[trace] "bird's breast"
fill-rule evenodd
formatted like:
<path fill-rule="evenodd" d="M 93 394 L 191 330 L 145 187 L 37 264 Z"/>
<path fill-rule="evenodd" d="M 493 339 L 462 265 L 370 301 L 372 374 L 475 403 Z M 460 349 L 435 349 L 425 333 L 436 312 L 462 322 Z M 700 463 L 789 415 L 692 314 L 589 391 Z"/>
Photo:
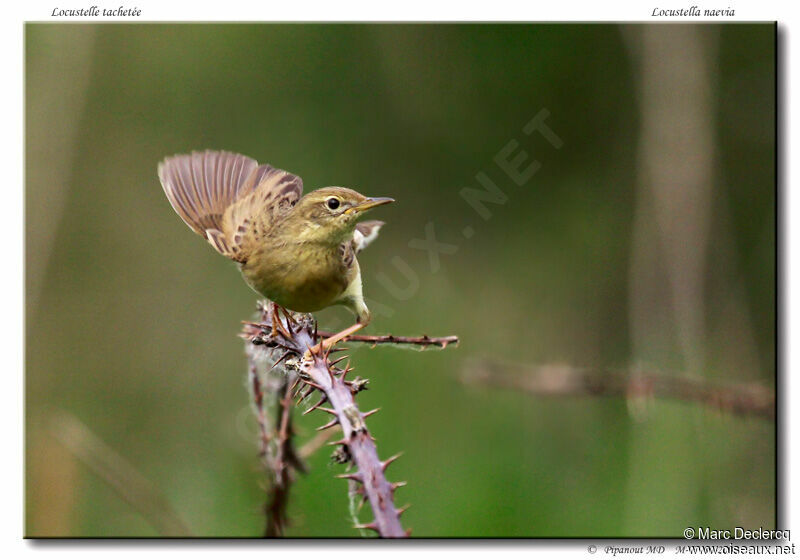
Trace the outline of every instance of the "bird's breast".
<path fill-rule="evenodd" d="M 301 312 L 314 312 L 334 304 L 346 289 L 356 271 L 354 254 L 339 247 L 308 243 L 296 243 L 273 249 L 264 248 L 253 252 L 241 268 L 244 278 L 255 291 L 289 309 Z"/>

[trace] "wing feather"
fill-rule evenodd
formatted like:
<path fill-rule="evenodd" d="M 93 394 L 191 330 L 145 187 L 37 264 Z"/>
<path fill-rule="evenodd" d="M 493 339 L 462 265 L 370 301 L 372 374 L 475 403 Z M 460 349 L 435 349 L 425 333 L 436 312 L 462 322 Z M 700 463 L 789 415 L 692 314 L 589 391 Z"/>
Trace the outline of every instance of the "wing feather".
<path fill-rule="evenodd" d="M 375 220 L 359 222 L 356 226 L 354 233 L 353 242 L 357 253 L 364 249 L 376 239 L 381 228 L 386 222 Z"/>
<path fill-rule="evenodd" d="M 209 150 L 204 152 L 193 152 L 187 155 L 178 155 L 166 158 L 159 166 L 158 172 L 164 191 L 173 208 L 190 228 L 207 238 L 206 229 L 220 229 L 222 217 L 227 207 L 235 201 L 241 188 L 250 172 L 259 165 L 255 160 L 239 154 Z"/>
<path fill-rule="evenodd" d="M 303 186 L 302 179 L 295 175 L 265 164 L 252 171 L 242 188 L 242 192 L 252 191 L 241 197 L 225 211 L 222 221 L 222 229 L 228 236 L 232 250 L 236 255 L 238 260 L 246 260 L 249 251 L 247 245 L 249 238 L 248 233 L 253 224 L 257 223 L 263 232 L 280 216 L 286 213 L 295 205 L 302 195 Z"/>
<path fill-rule="evenodd" d="M 190 228 L 207 239 L 216 250 L 234 260 L 242 260 L 242 244 L 246 237 L 247 230 L 260 209 L 270 208 L 268 215 L 271 220 L 293 206 L 302 195 L 302 180 L 296 176 L 266 164 L 260 165 L 252 158 L 231 152 L 207 150 L 169 157 L 159 164 L 158 174 L 166 195 L 173 208 Z"/>

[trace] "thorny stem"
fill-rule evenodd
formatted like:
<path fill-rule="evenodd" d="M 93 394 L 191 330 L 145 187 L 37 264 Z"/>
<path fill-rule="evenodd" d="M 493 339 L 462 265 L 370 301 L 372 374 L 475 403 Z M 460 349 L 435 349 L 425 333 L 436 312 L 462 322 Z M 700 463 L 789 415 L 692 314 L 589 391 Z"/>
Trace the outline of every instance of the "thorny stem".
<path fill-rule="evenodd" d="M 527 365 L 514 365 L 483 360 L 469 363 L 462 374 L 462 381 L 466 383 L 520 390 L 536 395 L 547 396 L 573 396 L 590 395 L 635 397 L 655 397 L 694 402 L 743 416 L 755 416 L 770 420 L 775 420 L 775 396 L 773 391 L 757 384 L 741 384 L 715 385 L 707 380 L 648 372 L 621 372 L 575 368 L 570 366 L 556 364 L 535 366 Z"/>
<path fill-rule="evenodd" d="M 248 357 L 248 365 L 249 381 L 251 385 L 251 394 L 253 401 L 254 408 L 259 428 L 259 443 L 260 455 L 265 463 L 269 461 L 267 459 L 269 452 L 269 444 L 271 437 L 266 418 L 264 402 L 264 394 L 261 382 L 259 378 L 257 363 L 255 357 L 251 351 Z"/>
<path fill-rule="evenodd" d="M 265 536 L 270 537 L 282 536 L 288 520 L 287 509 L 291 482 L 290 463 L 294 453 L 292 446 L 291 417 L 291 386 L 288 381 L 284 382 L 278 403 L 278 428 L 276 436 L 277 442 L 274 461 L 272 468 L 274 477 L 270 493 L 270 500 L 266 507 L 267 521 Z"/>
<path fill-rule="evenodd" d="M 363 386 L 363 382 L 345 380 L 350 368 L 343 370 L 335 367 L 329 359 L 330 352 L 318 351 L 305 358 L 301 358 L 307 350 L 315 346 L 319 337 L 327 334 L 317 332 L 311 316 L 295 316 L 293 322 L 262 311 L 262 324 L 246 322 L 241 336 L 253 344 L 290 351 L 293 355 L 286 364 L 296 370 L 307 389 L 298 391 L 302 398 L 315 390 L 321 395 L 320 401 L 308 411 L 319 410 L 329 413 L 335 418 L 324 427 L 340 425 L 344 437 L 331 444 L 341 446 L 345 462 L 352 462 L 356 470 L 339 476 L 359 484 L 357 492 L 369 502 L 375 516 L 374 521 L 356 527 L 373 530 L 383 537 L 405 537 L 410 533 L 403 530 L 399 517 L 405 509 L 395 508 L 393 497 L 395 490 L 405 483 L 388 483 L 384 471 L 399 455 L 394 456 L 383 462 L 379 459 L 374 441 L 363 419 L 371 413 L 361 413 L 354 401 L 353 396 Z M 457 343 L 457 338 L 403 337 L 386 336 L 382 337 L 371 337 L 361 335 L 349 338 L 356 341 L 376 343 L 405 343 L 425 346 L 434 345 L 444 348 L 451 343 Z M 273 336 L 271 322 L 275 316 L 282 323 Z"/>
<path fill-rule="evenodd" d="M 324 391 L 345 436 L 338 442 L 345 446 L 358 472 L 341 476 L 360 483 L 364 494 L 368 498 L 376 519 L 363 527 L 376 530 L 383 537 L 403 537 L 407 535 L 399 522 L 399 513 L 393 502 L 393 491 L 391 485 L 384 476 L 384 472 L 389 462 L 380 462 L 375 445 L 369 433 L 362 414 L 355 404 L 351 390 L 345 383 L 342 375 L 337 375 L 329 369 L 327 355 L 317 353 L 309 360 L 301 363 L 301 369 Z"/>
<path fill-rule="evenodd" d="M 266 516 L 265 536 L 270 537 L 282 536 L 288 521 L 287 507 L 292 478 L 291 467 L 305 473 L 306 468 L 295 452 L 292 441 L 291 416 L 291 385 L 297 378 L 296 372 L 289 372 L 281 377 L 277 387 L 265 380 L 259 375 L 256 351 L 265 351 L 254 346 L 248 350 L 249 381 L 251 385 L 251 394 L 259 428 L 260 454 L 263 463 L 270 475 L 269 499 L 264 509 Z M 276 419 L 274 427 L 268 419 L 269 397 L 275 401 Z M 269 375 L 269 370 L 264 374 Z"/>

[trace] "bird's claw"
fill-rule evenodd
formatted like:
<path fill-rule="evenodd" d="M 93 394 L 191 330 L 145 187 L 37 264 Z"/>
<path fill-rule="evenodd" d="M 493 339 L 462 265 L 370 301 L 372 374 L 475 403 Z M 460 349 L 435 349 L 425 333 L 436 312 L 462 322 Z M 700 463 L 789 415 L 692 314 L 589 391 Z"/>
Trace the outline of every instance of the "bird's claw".
<path fill-rule="evenodd" d="M 271 328 L 271 332 L 270 336 L 274 338 L 279 333 L 287 340 L 293 340 L 293 335 L 290 330 L 288 331 L 281 320 L 278 312 L 279 306 L 273 302 L 270 302 Z M 284 308 L 284 312 L 289 320 L 291 319 L 287 311 Z"/>

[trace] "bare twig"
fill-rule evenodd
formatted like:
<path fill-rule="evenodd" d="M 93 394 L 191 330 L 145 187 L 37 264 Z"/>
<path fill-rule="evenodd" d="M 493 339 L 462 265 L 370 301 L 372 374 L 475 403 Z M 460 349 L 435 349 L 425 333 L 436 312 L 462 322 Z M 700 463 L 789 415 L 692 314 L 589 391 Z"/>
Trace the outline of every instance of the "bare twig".
<path fill-rule="evenodd" d="M 355 334 L 346 337 L 341 341 L 346 342 L 350 341 L 371 344 L 373 347 L 378 344 L 411 345 L 420 346 L 424 349 L 430 346 L 435 346 L 444 350 L 450 344 L 458 345 L 459 341 L 458 336 L 438 337 L 429 337 L 425 335 L 418 337 L 410 337 L 390 335 L 363 335 Z M 323 331 L 319 331 L 318 335 L 324 338 L 330 337 L 334 334 Z"/>
<path fill-rule="evenodd" d="M 192 536 L 192 532 L 160 491 L 123 457 L 94 434 L 90 429 L 74 416 L 65 412 L 59 412 L 52 417 L 50 424 L 51 431 L 60 442 L 92 471 L 106 482 L 127 502 L 142 514 L 143 518 L 162 536 L 183 537 Z"/>
<path fill-rule="evenodd" d="M 520 390 L 539 396 L 604 396 L 655 397 L 694 402 L 743 416 L 755 416 L 770 420 L 775 420 L 775 396 L 773 391 L 757 384 L 715 384 L 703 379 L 673 376 L 649 372 L 630 372 L 584 369 L 556 364 L 535 366 L 507 364 L 487 361 L 475 361 L 468 364 L 462 375 L 462 382 L 501 388 Z"/>
<path fill-rule="evenodd" d="M 309 457 L 322 447 L 333 437 L 340 433 L 340 427 L 337 425 L 332 429 L 320 431 L 311 439 L 299 448 L 298 455 L 301 459 L 306 459 Z"/>

